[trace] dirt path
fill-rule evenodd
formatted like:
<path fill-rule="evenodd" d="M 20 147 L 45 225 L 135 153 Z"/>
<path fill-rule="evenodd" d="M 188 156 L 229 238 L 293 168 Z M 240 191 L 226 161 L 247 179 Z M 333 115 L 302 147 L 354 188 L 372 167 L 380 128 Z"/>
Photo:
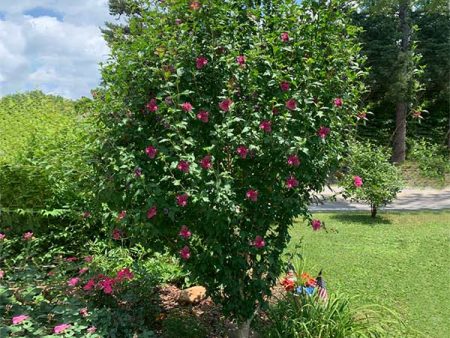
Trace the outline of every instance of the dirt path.
<path fill-rule="evenodd" d="M 402 192 L 398 194 L 397 199 L 392 203 L 381 209 L 384 210 L 437 210 L 450 209 L 450 187 L 440 190 L 439 189 L 425 188 L 421 189 L 415 188 L 405 188 Z M 338 197 L 336 201 L 327 200 L 335 193 L 339 192 L 338 187 L 332 187 L 334 193 L 329 188 L 321 194 L 325 199 L 321 205 L 313 204 L 310 208 L 311 211 L 336 211 L 343 210 L 347 211 L 356 210 L 369 210 L 369 206 L 362 204 L 349 202 L 340 197 Z"/>

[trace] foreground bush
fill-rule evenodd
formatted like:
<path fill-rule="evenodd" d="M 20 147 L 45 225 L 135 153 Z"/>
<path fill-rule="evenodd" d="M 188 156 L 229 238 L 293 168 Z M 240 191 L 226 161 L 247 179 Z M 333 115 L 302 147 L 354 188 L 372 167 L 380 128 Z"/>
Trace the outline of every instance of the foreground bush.
<path fill-rule="evenodd" d="M 360 143 L 356 142 L 350 146 L 348 156 L 345 161 L 345 166 L 346 173 L 339 183 L 343 189 L 343 196 L 359 202 L 370 204 L 372 218 L 375 217 L 379 208 L 390 203 L 396 198 L 397 194 L 402 188 L 402 182 L 401 173 L 399 169 L 389 162 L 390 155 L 388 150 L 382 147 L 378 147 L 369 143 Z"/>
<path fill-rule="evenodd" d="M 308 208 L 310 191 L 321 190 L 331 169 L 336 165 L 346 145 L 347 134 L 356 122 L 360 95 L 364 88 L 359 79 L 365 74 L 359 68 L 359 47 L 355 42 L 356 28 L 349 24 L 345 1 L 302 1 L 301 6 L 290 0 L 223 0 L 201 1 L 171 0 L 167 1 L 143 1 L 136 15 L 128 17 L 129 30 L 124 36 L 119 29 L 111 40 L 112 55 L 103 70 L 104 87 L 96 93 L 100 116 L 99 125 L 104 130 L 98 167 L 100 179 L 98 196 L 102 204 L 101 215 L 112 236 L 155 248 L 158 243 L 168 246 L 184 260 L 193 277 L 205 286 L 215 302 L 240 323 L 242 336 L 247 336 L 250 320 L 258 309 L 266 306 L 266 297 L 280 272 L 280 256 L 289 238 L 288 230 L 296 216 L 309 217 Z"/>

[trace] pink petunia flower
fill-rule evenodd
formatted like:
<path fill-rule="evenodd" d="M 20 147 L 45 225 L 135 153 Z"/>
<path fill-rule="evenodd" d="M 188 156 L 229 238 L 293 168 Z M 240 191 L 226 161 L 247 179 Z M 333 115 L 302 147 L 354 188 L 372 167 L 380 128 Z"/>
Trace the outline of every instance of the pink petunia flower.
<path fill-rule="evenodd" d="M 253 189 L 249 189 L 246 193 L 246 198 L 254 202 L 256 202 L 258 198 L 258 191 Z"/>
<path fill-rule="evenodd" d="M 117 272 L 117 280 L 120 281 L 127 280 L 131 280 L 134 278 L 134 274 L 131 272 L 129 268 L 123 268 L 123 269 Z"/>
<path fill-rule="evenodd" d="M 261 122 L 259 126 L 260 129 L 267 133 L 270 133 L 272 130 L 272 126 L 271 121 L 265 120 Z"/>
<path fill-rule="evenodd" d="M 266 245 L 264 240 L 263 237 L 262 237 L 258 235 L 258 237 L 257 235 L 252 243 L 253 246 L 259 249 L 263 248 Z"/>
<path fill-rule="evenodd" d="M 208 63 L 208 59 L 203 56 L 201 56 L 196 59 L 196 67 L 197 69 L 201 69 L 205 67 Z"/>
<path fill-rule="evenodd" d="M 67 283 L 69 285 L 67 286 L 74 287 L 79 283 L 80 279 L 81 278 L 75 277 L 70 279 L 69 280 Z"/>
<path fill-rule="evenodd" d="M 281 33 L 280 37 L 283 42 L 289 42 L 289 34 L 286 32 L 282 32 L 284 33 Z"/>
<path fill-rule="evenodd" d="M 353 179 L 354 186 L 358 188 L 362 186 L 363 185 L 363 181 L 361 177 L 359 176 L 354 176 Z"/>
<path fill-rule="evenodd" d="M 182 160 L 178 162 L 177 169 L 185 173 L 189 173 L 190 165 L 191 164 L 187 161 Z"/>
<path fill-rule="evenodd" d="M 184 246 L 180 251 L 180 255 L 183 260 L 187 260 L 189 259 L 191 254 L 190 255 L 190 250 L 188 246 Z"/>
<path fill-rule="evenodd" d="M 280 84 L 280 89 L 283 91 L 288 91 L 290 89 L 290 85 L 289 82 L 285 81 L 282 81 Z"/>
<path fill-rule="evenodd" d="M 181 107 L 183 111 L 187 112 L 191 112 L 193 109 L 193 107 L 191 103 L 190 102 L 186 102 L 182 104 L 181 103 Z"/>
<path fill-rule="evenodd" d="M 249 150 L 248 148 L 242 145 L 240 146 L 238 146 L 236 151 L 239 156 L 243 159 L 245 159 L 247 157 Z"/>
<path fill-rule="evenodd" d="M 201 159 L 200 162 L 202 168 L 208 170 L 212 168 L 212 157 L 209 155 L 207 155 Z"/>
<path fill-rule="evenodd" d="M 177 204 L 182 207 L 185 207 L 187 205 L 188 197 L 189 197 L 188 194 L 184 193 L 185 194 L 178 195 L 176 196 Z"/>
<path fill-rule="evenodd" d="M 181 228 L 180 232 L 179 233 L 180 236 L 187 240 L 188 239 L 191 237 L 191 233 L 186 225 L 183 225 Z"/>
<path fill-rule="evenodd" d="M 322 225 L 321 221 L 316 219 L 315 219 L 311 221 L 311 225 L 314 231 L 316 231 L 320 229 Z"/>
<path fill-rule="evenodd" d="M 286 179 L 286 185 L 287 189 L 291 189 L 297 187 L 299 184 L 298 180 L 293 176 L 291 176 Z"/>
<path fill-rule="evenodd" d="M 126 216 L 127 215 L 127 211 L 125 210 L 123 210 L 118 214 L 117 219 L 119 221 L 123 220 Z"/>
<path fill-rule="evenodd" d="M 70 328 L 72 326 L 69 324 L 62 324 L 55 326 L 53 330 L 54 333 L 57 334 L 62 333 L 66 330 Z"/>
<path fill-rule="evenodd" d="M 149 103 L 147 103 L 146 107 L 148 111 L 152 112 L 156 112 L 158 109 L 158 107 L 156 103 L 156 98 L 155 100 L 154 98 L 150 100 Z"/>
<path fill-rule="evenodd" d="M 147 219 L 151 219 L 157 215 L 157 208 L 156 206 L 152 206 L 149 210 L 148 208 L 147 215 Z"/>
<path fill-rule="evenodd" d="M 342 107 L 343 103 L 343 100 L 340 98 L 335 98 L 333 101 L 334 105 L 337 107 Z"/>
<path fill-rule="evenodd" d="M 321 126 L 317 132 L 317 134 L 320 138 L 325 139 L 329 134 L 331 130 L 329 130 L 331 129 L 323 126 Z"/>
<path fill-rule="evenodd" d="M 226 112 L 229 111 L 230 108 L 233 103 L 233 101 L 232 100 L 227 98 L 228 99 L 226 99 L 219 103 L 219 107 L 221 110 Z"/>
<path fill-rule="evenodd" d="M 236 57 L 236 62 L 241 66 L 245 65 L 246 61 L 246 57 L 242 55 L 240 55 Z"/>
<path fill-rule="evenodd" d="M 89 269 L 85 267 L 83 268 L 81 268 L 78 273 L 80 276 L 84 274 L 88 271 L 89 271 Z"/>
<path fill-rule="evenodd" d="M 290 110 L 295 110 L 297 107 L 297 101 L 294 99 L 289 99 L 286 103 L 286 108 Z"/>
<path fill-rule="evenodd" d="M 13 317 L 12 318 L 12 324 L 15 325 L 19 324 L 26 320 L 30 318 L 29 316 L 25 315 L 18 315 Z"/>
<path fill-rule="evenodd" d="M 155 147 L 151 146 L 148 146 L 145 150 L 146 155 L 150 158 L 153 159 L 155 158 L 158 153 L 158 151 Z"/>
<path fill-rule="evenodd" d="M 79 314 L 83 317 L 85 317 L 89 316 L 88 310 L 85 306 L 85 308 L 83 308 L 79 310 Z"/>
<path fill-rule="evenodd" d="M 34 234 L 33 233 L 32 231 L 27 231 L 29 232 L 25 232 L 22 237 L 23 239 L 23 240 L 27 241 L 32 239 Z"/>
<path fill-rule="evenodd" d="M 209 112 L 207 111 L 203 111 L 203 110 L 201 111 L 196 115 L 197 119 L 205 123 L 207 123 L 209 120 Z"/>
<path fill-rule="evenodd" d="M 95 281 L 92 279 L 91 279 L 83 286 L 83 290 L 88 291 L 92 290 L 95 285 Z"/>
<path fill-rule="evenodd" d="M 287 164 L 290 166 L 298 167 L 300 164 L 300 160 L 298 156 L 294 154 L 288 157 Z"/>
<path fill-rule="evenodd" d="M 95 326 L 90 326 L 92 327 L 87 328 L 87 332 L 91 334 L 95 333 L 97 329 Z"/>
<path fill-rule="evenodd" d="M 112 238 L 115 240 L 120 240 L 122 237 L 122 231 L 116 228 L 114 228 L 112 234 Z"/>

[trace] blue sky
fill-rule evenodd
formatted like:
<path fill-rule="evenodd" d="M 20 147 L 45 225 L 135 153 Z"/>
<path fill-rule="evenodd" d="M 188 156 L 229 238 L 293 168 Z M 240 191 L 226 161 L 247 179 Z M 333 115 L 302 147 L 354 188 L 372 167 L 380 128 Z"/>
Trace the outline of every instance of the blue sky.
<path fill-rule="evenodd" d="M 109 51 L 101 35 L 99 27 L 106 21 L 115 20 L 108 15 L 107 0 L 0 0 L 0 96 L 18 92 L 36 89 L 70 98 L 77 98 L 90 95 L 90 89 L 98 85 L 100 78 L 98 67 L 98 63 L 105 60 Z"/>

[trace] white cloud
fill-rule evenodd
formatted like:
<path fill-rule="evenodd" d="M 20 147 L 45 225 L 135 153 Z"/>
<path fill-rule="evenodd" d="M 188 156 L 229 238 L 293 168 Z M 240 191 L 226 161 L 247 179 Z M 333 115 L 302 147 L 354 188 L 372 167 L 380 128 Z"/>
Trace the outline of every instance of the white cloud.
<path fill-rule="evenodd" d="M 0 12 L 4 13 L 5 19 L 0 21 L 0 96 L 15 92 L 36 89 L 73 98 L 89 95 L 91 89 L 99 84 L 100 76 L 97 63 L 106 59 L 109 51 L 101 35 L 99 27 L 107 20 L 113 20 L 108 13 L 107 0 L 86 0 L 82 1 L 66 0 L 0 0 Z M 47 16 L 33 17 L 22 13 L 37 7 L 48 9 L 61 14 L 59 18 Z"/>

